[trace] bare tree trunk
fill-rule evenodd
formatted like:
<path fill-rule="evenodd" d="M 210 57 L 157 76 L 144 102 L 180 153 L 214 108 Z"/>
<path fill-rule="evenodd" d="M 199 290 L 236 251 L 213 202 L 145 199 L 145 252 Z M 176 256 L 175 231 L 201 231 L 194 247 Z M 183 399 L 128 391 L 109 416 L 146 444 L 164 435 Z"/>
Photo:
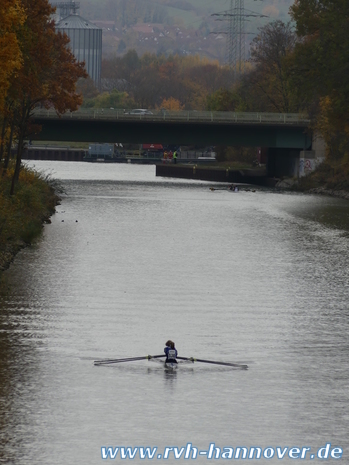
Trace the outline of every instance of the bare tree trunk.
<path fill-rule="evenodd" d="M 4 164 L 3 169 L 2 176 L 5 176 L 9 163 L 9 162 L 11 155 L 11 151 L 13 138 L 14 126 L 14 121 L 11 122 L 11 127 L 9 140 L 7 146 L 7 152 L 4 160 Z"/>
<path fill-rule="evenodd" d="M 4 116 L 3 121 L 1 135 L 0 153 L 0 162 L 1 162 L 3 157 L 4 151 L 4 142 L 5 132 L 7 124 L 7 118 L 5 117 Z"/>
<path fill-rule="evenodd" d="M 15 170 L 12 179 L 10 194 L 10 195 L 14 195 L 15 184 L 18 182 L 19 178 L 20 171 L 22 158 L 23 146 L 24 139 L 22 134 L 20 134 L 18 142 L 17 154 L 16 161 Z"/>

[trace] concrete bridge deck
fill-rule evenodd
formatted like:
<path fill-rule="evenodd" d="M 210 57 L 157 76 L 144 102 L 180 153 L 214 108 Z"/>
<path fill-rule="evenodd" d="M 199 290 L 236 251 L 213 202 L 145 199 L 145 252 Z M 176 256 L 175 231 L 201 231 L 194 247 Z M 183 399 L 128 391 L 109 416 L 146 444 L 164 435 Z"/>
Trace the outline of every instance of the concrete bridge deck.
<path fill-rule="evenodd" d="M 53 110 L 37 110 L 34 114 L 34 122 L 42 126 L 42 132 L 32 137 L 32 140 L 57 141 L 147 143 L 157 143 L 183 145 L 195 144 L 200 145 L 217 145 L 246 146 L 307 149 L 311 146 L 311 135 L 308 130 L 309 120 L 297 114 L 259 113 L 180 111 L 176 112 L 153 111 L 152 114 L 135 115 L 123 110 L 97 110 L 93 109 L 67 113 L 59 117 Z"/>
<path fill-rule="evenodd" d="M 304 116 L 299 114 L 277 113 L 249 112 L 230 112 L 224 111 L 220 112 L 206 111 L 197 111 L 193 110 L 189 111 L 159 111 L 153 110 L 148 114 L 131 114 L 132 110 L 112 109 L 81 109 L 75 112 L 68 112 L 58 117 L 54 110 L 49 110 L 41 109 L 34 112 L 35 118 L 54 119 L 58 118 L 63 119 L 86 120 L 127 121 L 148 121 L 187 122 L 193 123 L 202 122 L 207 122 L 218 123 L 220 122 L 252 124 L 259 123 L 259 124 L 296 125 L 307 127 L 310 121 Z"/>

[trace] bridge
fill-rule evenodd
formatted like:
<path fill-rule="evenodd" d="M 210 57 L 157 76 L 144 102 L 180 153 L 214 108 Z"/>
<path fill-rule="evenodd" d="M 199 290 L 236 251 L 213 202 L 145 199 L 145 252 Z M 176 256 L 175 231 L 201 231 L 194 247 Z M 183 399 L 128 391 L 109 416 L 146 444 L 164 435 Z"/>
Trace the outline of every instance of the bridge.
<path fill-rule="evenodd" d="M 51 141 L 101 142 L 108 143 L 120 142 L 125 143 L 156 143 L 182 145 L 216 145 L 265 147 L 279 149 L 285 149 L 308 150 L 312 144 L 312 137 L 308 129 L 309 120 L 297 114 L 259 113 L 192 111 L 153 111 L 149 114 L 136 115 L 124 110 L 113 109 L 103 110 L 99 109 L 81 110 L 67 113 L 59 117 L 54 110 L 35 110 L 34 122 L 42 126 L 42 131 L 31 138 L 32 140 Z"/>

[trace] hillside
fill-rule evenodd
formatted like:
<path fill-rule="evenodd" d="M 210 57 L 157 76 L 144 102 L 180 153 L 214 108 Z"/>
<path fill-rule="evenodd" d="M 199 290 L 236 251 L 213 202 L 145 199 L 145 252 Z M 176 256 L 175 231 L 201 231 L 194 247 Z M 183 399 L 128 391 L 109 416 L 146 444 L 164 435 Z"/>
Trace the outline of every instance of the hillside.
<path fill-rule="evenodd" d="M 225 57 L 226 32 L 228 27 L 228 18 L 223 16 L 211 16 L 217 14 L 222 14 L 229 10 L 230 0 L 81 0 L 80 15 L 92 21 L 103 29 L 103 56 L 107 57 L 124 54 L 129 49 L 136 49 L 140 55 L 146 52 L 167 54 L 178 53 L 183 55 L 198 54 L 223 62 Z M 293 0 L 265 0 L 261 1 L 245 0 L 245 30 L 247 58 L 249 45 L 259 28 L 268 22 L 279 18 L 285 22 L 289 21 L 288 11 Z"/>

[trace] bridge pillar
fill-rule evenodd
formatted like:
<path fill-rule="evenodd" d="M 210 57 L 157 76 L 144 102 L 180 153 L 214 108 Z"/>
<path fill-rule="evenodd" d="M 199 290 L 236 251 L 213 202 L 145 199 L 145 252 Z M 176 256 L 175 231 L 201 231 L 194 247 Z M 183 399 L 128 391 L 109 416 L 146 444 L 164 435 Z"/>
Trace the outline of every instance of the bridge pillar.
<path fill-rule="evenodd" d="M 290 149 L 284 148 L 267 148 L 267 173 L 268 177 L 274 177 L 278 178 L 283 177 L 302 177 L 308 175 L 313 171 L 325 160 L 326 154 L 326 146 L 323 138 L 319 133 L 315 133 L 312 138 L 312 143 L 311 150 Z"/>
<path fill-rule="evenodd" d="M 326 155 L 326 145 L 324 140 L 319 133 L 314 133 L 312 141 L 312 150 L 304 151 L 300 152 L 299 166 L 297 176 L 300 177 L 306 176 L 316 169 L 325 159 Z"/>
<path fill-rule="evenodd" d="M 267 156 L 267 176 L 270 177 L 280 178 L 285 177 L 293 177 L 298 176 L 300 153 L 300 149 L 273 148 L 269 148 Z"/>
<path fill-rule="evenodd" d="M 311 150 L 307 151 L 302 151 L 300 152 L 298 169 L 297 176 L 298 177 L 302 177 L 307 175 L 314 171 L 317 165 L 316 164 L 316 159 L 315 152 L 314 150 Z"/>

